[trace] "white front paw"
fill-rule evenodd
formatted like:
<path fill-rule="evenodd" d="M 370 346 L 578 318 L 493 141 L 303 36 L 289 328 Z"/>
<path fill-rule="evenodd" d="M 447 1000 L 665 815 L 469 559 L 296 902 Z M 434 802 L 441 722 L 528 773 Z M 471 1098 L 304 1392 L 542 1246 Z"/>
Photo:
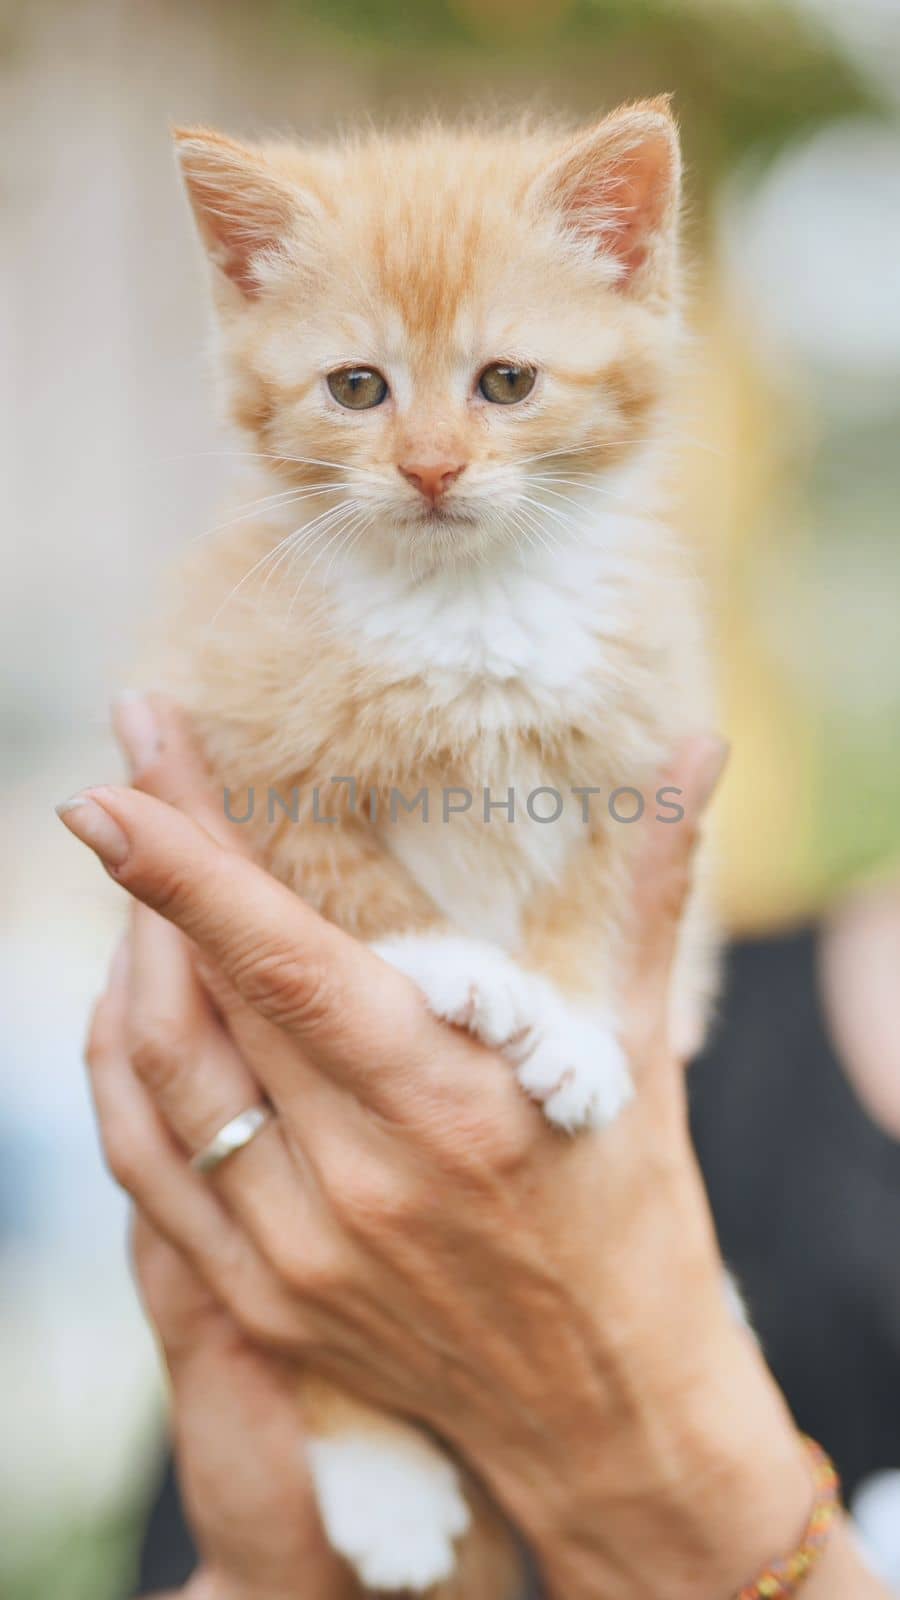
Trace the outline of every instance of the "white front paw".
<path fill-rule="evenodd" d="M 542 1104 L 545 1115 L 551 1122 L 570 1133 L 583 1128 L 599 1128 L 611 1123 L 632 1097 L 633 1087 L 626 1057 L 610 1025 L 565 1000 L 547 987 L 543 989 L 543 1008 L 534 1025 L 509 1054 L 517 1065 L 517 1079 L 524 1090 Z"/>
<path fill-rule="evenodd" d="M 307 1450 L 322 1520 L 331 1546 L 349 1562 L 365 1587 L 380 1591 L 424 1591 L 450 1577 L 456 1567 L 454 1541 L 467 1531 L 471 1518 L 454 1466 L 428 1439 L 411 1429 L 384 1435 L 344 1434 L 308 1441 Z"/>
<path fill-rule="evenodd" d="M 372 945 L 376 953 L 415 982 L 424 995 L 430 1009 L 437 1017 L 466 1029 L 487 1044 L 497 1049 L 507 1044 L 529 1027 L 534 1015 L 533 980 L 496 946 L 462 937 L 407 935 L 382 940 Z"/>
<path fill-rule="evenodd" d="M 515 1066 L 520 1086 L 541 1104 L 549 1120 L 566 1131 L 603 1126 L 612 1121 L 634 1092 L 626 1059 L 611 1027 L 602 1017 L 567 1000 L 541 976 L 526 972 L 502 951 L 489 944 L 460 937 L 407 935 L 376 942 L 374 951 L 411 978 L 422 991 L 431 1010 L 441 1019 L 466 1028 L 488 1045 L 500 1049 Z"/>

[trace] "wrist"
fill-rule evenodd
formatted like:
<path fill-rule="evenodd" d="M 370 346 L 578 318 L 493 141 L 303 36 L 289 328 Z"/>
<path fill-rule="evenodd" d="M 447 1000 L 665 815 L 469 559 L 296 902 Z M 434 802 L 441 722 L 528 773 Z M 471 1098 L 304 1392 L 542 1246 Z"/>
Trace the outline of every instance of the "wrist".
<path fill-rule="evenodd" d="M 719 1341 L 715 1361 L 703 1362 L 701 1383 L 657 1402 L 644 1394 L 630 1423 L 610 1438 L 609 1427 L 568 1452 L 568 1470 L 553 1476 L 564 1492 L 532 1483 L 525 1506 L 514 1514 L 534 1550 L 552 1600 L 587 1600 L 602 1592 L 605 1600 L 655 1600 L 663 1592 L 669 1600 L 731 1600 L 776 1558 L 790 1554 L 801 1538 L 814 1498 L 810 1467 L 784 1403 L 752 1341 L 736 1328 Z"/>
<path fill-rule="evenodd" d="M 801 1592 L 804 1600 L 844 1600 L 851 1594 L 854 1600 L 890 1600 L 889 1590 L 866 1563 L 848 1520 L 842 1516 L 835 1525 L 820 1563 Z"/>

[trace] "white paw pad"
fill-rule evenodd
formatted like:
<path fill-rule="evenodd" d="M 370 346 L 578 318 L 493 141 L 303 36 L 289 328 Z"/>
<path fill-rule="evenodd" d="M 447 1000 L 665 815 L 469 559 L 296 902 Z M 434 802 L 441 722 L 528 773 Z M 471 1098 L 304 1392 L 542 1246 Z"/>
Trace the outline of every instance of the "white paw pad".
<path fill-rule="evenodd" d="M 307 1450 L 321 1516 L 330 1543 L 351 1565 L 364 1586 L 379 1591 L 423 1591 L 451 1576 L 455 1567 L 454 1541 L 467 1531 L 471 1517 L 454 1466 L 428 1439 L 410 1430 L 401 1435 L 345 1434 L 307 1441 Z"/>
<path fill-rule="evenodd" d="M 610 1025 L 546 990 L 543 996 L 544 1003 L 535 1024 L 518 1046 L 511 1047 L 510 1055 L 517 1065 L 517 1077 L 522 1089 L 541 1103 L 549 1121 L 568 1131 L 604 1127 L 614 1120 L 632 1097 L 633 1087 L 626 1057 Z"/>
<path fill-rule="evenodd" d="M 411 935 L 381 941 L 373 946 L 376 953 L 410 977 L 422 991 L 431 1010 L 441 1019 L 466 1028 L 488 1045 L 501 1049 L 515 1067 L 520 1086 L 541 1104 L 550 1122 L 568 1131 L 605 1125 L 615 1118 L 634 1092 L 626 1059 L 611 1027 L 603 1018 L 566 1000 L 552 985 L 538 975 L 527 973 L 495 946 L 459 937 L 432 937 Z"/>
<path fill-rule="evenodd" d="M 465 1028 L 488 1045 L 498 1049 L 523 1032 L 533 1020 L 534 1002 L 531 992 L 532 979 L 501 950 L 487 943 L 454 936 L 431 937 L 412 935 L 381 940 L 372 946 L 376 953 L 414 981 L 422 991 L 432 1012 L 443 1020 Z"/>

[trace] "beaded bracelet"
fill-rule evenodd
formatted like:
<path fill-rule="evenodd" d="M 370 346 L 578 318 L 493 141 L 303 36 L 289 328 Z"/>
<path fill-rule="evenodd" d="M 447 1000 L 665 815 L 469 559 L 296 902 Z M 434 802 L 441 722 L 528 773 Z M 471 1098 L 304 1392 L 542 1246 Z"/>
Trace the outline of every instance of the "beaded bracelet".
<path fill-rule="evenodd" d="M 825 1451 L 811 1439 L 804 1436 L 802 1442 L 812 1465 L 815 1490 L 815 1502 L 801 1544 L 795 1553 L 786 1560 L 771 1567 L 753 1584 L 741 1590 L 737 1600 L 788 1600 L 798 1594 L 801 1586 L 811 1574 L 822 1555 L 830 1529 L 840 1510 L 840 1483 L 836 1469 Z"/>

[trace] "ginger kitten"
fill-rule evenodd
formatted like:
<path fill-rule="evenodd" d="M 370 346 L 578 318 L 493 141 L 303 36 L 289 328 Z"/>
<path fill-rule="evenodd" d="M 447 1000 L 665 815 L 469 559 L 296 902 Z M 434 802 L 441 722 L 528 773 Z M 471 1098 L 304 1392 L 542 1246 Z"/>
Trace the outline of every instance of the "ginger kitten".
<path fill-rule="evenodd" d="M 660 517 L 659 455 L 679 341 L 678 268 L 679 147 L 666 102 L 627 106 L 577 136 L 541 128 L 504 133 L 438 130 L 322 146 L 241 144 L 204 128 L 175 135 L 188 194 L 209 256 L 226 411 L 243 435 L 244 496 L 232 522 L 187 563 L 172 624 L 168 682 L 192 711 L 233 816 L 247 818 L 264 861 L 300 894 L 417 981 L 435 1012 L 505 1052 L 520 1083 L 561 1129 L 601 1128 L 632 1093 L 616 1030 L 617 991 L 628 962 L 628 856 L 641 829 L 625 820 L 641 808 L 675 819 L 675 797 L 655 798 L 655 778 L 677 739 L 709 722 L 704 653 L 688 561 Z M 464 1475 L 428 1435 L 316 1383 L 307 1386 L 311 1462 L 327 1533 L 370 1589 L 512 1596 L 518 1564 L 498 1546 L 480 1566 Z M 702 1027 L 711 975 L 704 916 L 697 900 L 686 919 L 673 1000 L 683 1030 Z"/>

